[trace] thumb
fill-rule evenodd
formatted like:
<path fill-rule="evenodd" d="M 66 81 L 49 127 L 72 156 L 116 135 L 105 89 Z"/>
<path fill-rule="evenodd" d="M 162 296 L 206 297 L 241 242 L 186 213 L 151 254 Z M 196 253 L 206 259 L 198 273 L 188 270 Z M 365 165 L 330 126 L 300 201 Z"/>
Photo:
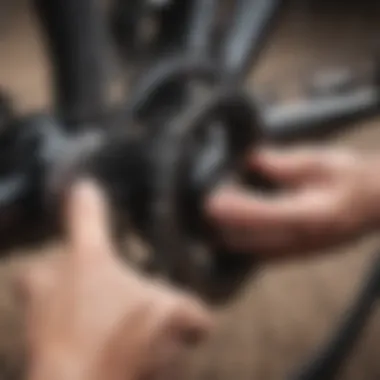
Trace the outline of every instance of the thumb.
<path fill-rule="evenodd" d="M 318 172 L 323 164 L 323 156 L 321 149 L 313 147 L 313 148 L 304 147 L 297 149 L 264 149 L 252 155 L 249 160 L 250 167 L 255 170 L 258 170 L 264 173 L 273 180 L 286 184 L 293 184 L 301 182 Z"/>
<path fill-rule="evenodd" d="M 71 252 L 81 256 L 88 255 L 94 256 L 95 255 L 105 255 L 109 253 L 112 245 L 112 237 L 110 229 L 110 222 L 108 206 L 105 195 L 95 183 L 88 180 L 76 183 L 71 189 L 67 199 L 65 220 L 68 240 L 71 247 Z"/>

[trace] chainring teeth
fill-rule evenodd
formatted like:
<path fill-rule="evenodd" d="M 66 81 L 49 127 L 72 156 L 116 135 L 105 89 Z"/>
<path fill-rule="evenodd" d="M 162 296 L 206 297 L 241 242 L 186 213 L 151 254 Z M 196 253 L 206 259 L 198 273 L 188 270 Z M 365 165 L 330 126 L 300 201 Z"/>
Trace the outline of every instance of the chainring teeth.
<path fill-rule="evenodd" d="M 241 281 L 249 267 L 248 263 L 243 265 L 230 276 L 219 267 L 218 258 L 212 249 L 205 250 L 199 255 L 193 251 L 201 246 L 211 248 L 213 239 L 208 230 L 207 223 L 200 215 L 203 200 L 206 194 L 213 189 L 217 182 L 239 163 L 249 147 L 257 141 L 259 125 L 248 97 L 239 91 L 233 92 L 219 89 L 211 95 L 207 101 L 194 104 L 190 109 L 181 115 L 160 132 L 160 136 L 156 140 L 156 153 L 152 171 L 155 175 L 155 198 L 151 224 L 153 244 L 155 248 L 157 258 L 166 269 L 172 279 L 182 285 L 196 290 L 203 296 L 207 298 L 212 297 L 214 302 L 225 297 L 219 293 L 225 293 L 241 285 Z M 190 207 L 198 210 L 198 215 L 193 221 L 201 235 L 195 236 L 184 226 L 184 221 L 188 216 L 189 208 L 184 200 L 183 188 L 192 188 L 191 184 L 185 182 L 189 180 L 188 172 L 191 168 L 194 158 L 189 147 L 191 141 L 197 132 L 207 129 L 213 120 L 219 120 L 222 114 L 221 124 L 226 133 L 224 138 L 229 142 L 227 156 L 223 158 L 229 166 L 215 176 L 216 167 L 211 169 L 204 179 L 203 188 L 197 189 L 197 193 L 193 199 L 194 203 Z"/>

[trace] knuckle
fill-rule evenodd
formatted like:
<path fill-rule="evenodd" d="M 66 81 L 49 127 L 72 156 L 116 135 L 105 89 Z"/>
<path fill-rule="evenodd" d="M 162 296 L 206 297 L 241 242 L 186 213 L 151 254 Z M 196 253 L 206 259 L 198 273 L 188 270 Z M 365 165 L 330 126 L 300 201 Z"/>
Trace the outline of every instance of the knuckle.
<path fill-rule="evenodd" d="M 358 162 L 358 158 L 357 157 L 352 151 L 345 149 L 342 148 L 335 151 L 331 151 L 328 157 L 327 157 L 329 161 L 331 166 L 337 170 L 341 171 L 345 171 L 349 170 L 349 172 L 352 172 L 352 169 L 356 167 Z"/>

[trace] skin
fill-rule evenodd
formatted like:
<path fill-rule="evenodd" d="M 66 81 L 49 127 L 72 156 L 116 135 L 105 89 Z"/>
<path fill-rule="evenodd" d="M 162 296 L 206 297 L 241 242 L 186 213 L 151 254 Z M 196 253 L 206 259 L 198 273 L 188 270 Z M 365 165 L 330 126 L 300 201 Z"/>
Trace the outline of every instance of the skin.
<path fill-rule="evenodd" d="M 19 285 L 26 302 L 26 321 L 28 344 L 29 369 L 27 379 L 32 380 L 105 380 L 130 380 L 158 378 L 169 373 L 181 353 L 186 347 L 200 342 L 208 332 L 211 324 L 210 317 L 204 306 L 189 294 L 184 294 L 161 283 L 147 279 L 120 261 L 110 236 L 106 202 L 100 190 L 92 183 L 84 182 L 73 187 L 66 205 L 67 237 L 66 254 L 42 259 L 38 262 L 30 263 L 19 272 Z"/>
<path fill-rule="evenodd" d="M 322 249 L 344 242 L 357 236 L 368 230 L 377 228 L 380 218 L 380 179 L 378 172 L 380 165 L 380 156 L 375 154 L 365 154 L 348 150 L 329 149 L 317 147 L 303 147 L 305 148 L 284 150 L 267 148 L 253 154 L 248 159 L 248 164 L 252 170 L 261 172 L 274 182 L 281 190 L 271 195 L 260 194 L 253 189 L 223 186 L 208 200 L 205 212 L 217 227 L 226 245 L 246 253 L 260 255 L 265 258 L 274 257 L 286 257 L 290 254 L 304 253 Z"/>

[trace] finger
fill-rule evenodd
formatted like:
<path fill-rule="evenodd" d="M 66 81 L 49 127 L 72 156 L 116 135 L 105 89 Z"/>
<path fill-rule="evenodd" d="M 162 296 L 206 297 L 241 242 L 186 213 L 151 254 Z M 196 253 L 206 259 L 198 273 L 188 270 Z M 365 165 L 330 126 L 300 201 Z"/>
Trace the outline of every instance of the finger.
<path fill-rule="evenodd" d="M 237 254 L 250 255 L 263 259 L 273 259 L 286 258 L 298 255 L 300 253 L 304 254 L 314 248 L 319 246 L 326 238 L 322 235 L 319 239 L 310 238 L 308 231 L 290 228 L 278 230 L 276 229 L 268 229 L 244 230 L 237 228 L 235 229 L 229 229 L 221 230 L 220 240 L 222 245 L 227 248 L 232 252 Z"/>
<path fill-rule="evenodd" d="M 249 228 L 244 229 L 240 228 L 221 228 L 220 238 L 222 245 L 228 247 L 233 252 L 254 254 L 255 255 L 266 254 L 266 253 L 280 250 L 285 251 L 293 248 L 298 242 L 298 236 L 296 236 L 296 231 L 287 229 L 280 230 L 258 228 L 253 230 Z"/>
<path fill-rule="evenodd" d="M 109 222 L 110 224 L 107 202 L 104 195 L 100 189 L 95 183 L 88 181 L 84 181 L 74 185 L 70 192 L 67 202 L 66 227 L 67 228 L 69 244 L 71 245 L 71 251 L 78 255 L 89 255 L 94 258 L 94 255 L 104 255 L 108 253 L 112 244 L 112 239 Z"/>
<path fill-rule="evenodd" d="M 305 193 L 284 194 L 274 197 L 268 197 L 243 190 L 221 189 L 208 200 L 206 213 L 220 225 L 226 228 L 233 227 L 248 228 L 252 231 L 258 228 L 274 228 L 281 229 L 290 227 L 319 225 L 327 216 L 329 210 L 325 210 L 328 205 L 325 199 L 317 194 Z"/>
<path fill-rule="evenodd" d="M 288 258 L 300 255 L 320 254 L 322 250 L 352 239 L 357 236 L 338 233 L 332 228 L 328 231 L 313 231 L 313 229 L 294 229 L 290 228 L 286 230 L 269 230 L 243 231 L 240 229 L 229 229 L 224 231 L 221 239 L 224 246 L 229 248 L 233 252 L 240 254 L 249 254 L 259 258 L 270 259 Z"/>
<path fill-rule="evenodd" d="M 314 147 L 312 148 L 303 148 L 289 150 L 279 149 L 264 149 L 252 155 L 249 160 L 249 163 L 252 169 L 259 170 L 267 175 L 272 179 L 280 182 L 292 184 L 297 183 L 313 175 L 322 167 L 324 160 L 324 154 L 322 150 Z"/>

